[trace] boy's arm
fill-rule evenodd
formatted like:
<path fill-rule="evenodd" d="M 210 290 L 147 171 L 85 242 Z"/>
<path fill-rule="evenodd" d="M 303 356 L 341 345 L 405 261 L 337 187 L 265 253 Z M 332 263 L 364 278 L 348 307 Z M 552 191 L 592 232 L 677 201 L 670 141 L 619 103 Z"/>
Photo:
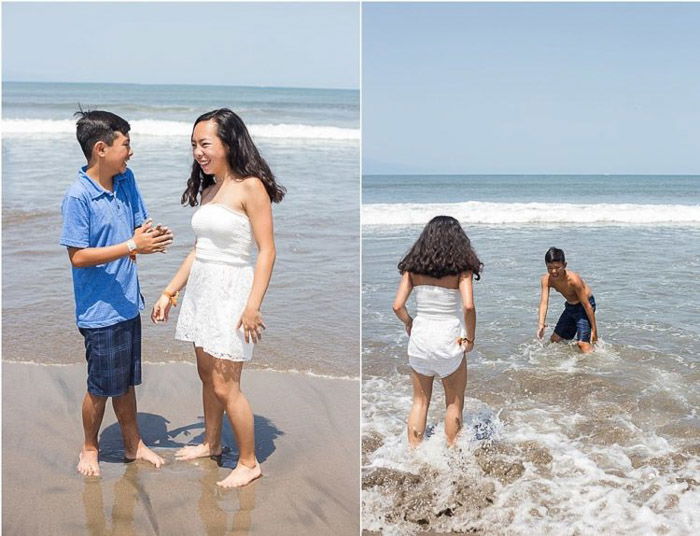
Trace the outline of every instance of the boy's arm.
<path fill-rule="evenodd" d="M 397 317 L 404 323 L 407 333 L 410 337 L 413 319 L 409 314 L 405 306 L 413 287 L 409 272 L 405 272 L 402 276 L 392 308 Z"/>
<path fill-rule="evenodd" d="M 466 337 L 467 341 L 462 345 L 466 352 L 470 352 L 473 348 L 475 339 L 476 317 L 476 311 L 473 296 L 473 272 L 466 272 L 459 275 L 459 289 L 462 300 L 466 332 Z"/>
<path fill-rule="evenodd" d="M 591 343 L 594 343 L 597 339 L 597 327 L 595 315 L 595 312 L 590 303 L 585 291 L 585 284 L 579 279 L 580 283 L 575 286 L 577 296 L 587 315 L 591 328 Z"/>
<path fill-rule="evenodd" d="M 68 254 L 72 265 L 77 268 L 90 267 L 110 262 L 132 254 L 127 241 L 110 246 L 100 247 L 68 247 Z M 148 254 L 164 251 L 172 242 L 172 233 L 168 232 L 158 235 L 152 231 L 152 223 L 149 219 L 140 227 L 136 229 L 132 239 L 136 248 L 133 253 Z"/>
<path fill-rule="evenodd" d="M 548 308 L 549 291 L 550 291 L 548 282 L 549 276 L 544 274 L 541 278 L 541 294 L 539 307 L 538 322 L 537 337 L 542 340 L 546 326 L 545 322 Z"/>

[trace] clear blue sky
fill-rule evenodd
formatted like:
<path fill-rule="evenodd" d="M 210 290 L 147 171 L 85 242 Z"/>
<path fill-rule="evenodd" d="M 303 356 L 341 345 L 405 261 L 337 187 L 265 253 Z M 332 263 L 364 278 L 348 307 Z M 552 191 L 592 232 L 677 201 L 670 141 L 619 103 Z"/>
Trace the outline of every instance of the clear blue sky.
<path fill-rule="evenodd" d="M 363 10 L 363 156 L 365 173 L 563 173 L 700 174 L 700 4 L 551 4 L 365 4 Z"/>
<path fill-rule="evenodd" d="M 358 3 L 256 3 L 2 3 L 3 80 L 13 81 L 110 82 L 346 88 L 359 89 L 360 65 L 360 7 Z"/>

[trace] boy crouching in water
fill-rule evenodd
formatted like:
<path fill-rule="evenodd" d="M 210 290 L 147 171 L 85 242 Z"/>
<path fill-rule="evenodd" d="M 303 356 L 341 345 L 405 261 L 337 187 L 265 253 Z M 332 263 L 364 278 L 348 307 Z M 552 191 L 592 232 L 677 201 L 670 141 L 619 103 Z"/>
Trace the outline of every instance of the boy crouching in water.
<path fill-rule="evenodd" d="M 77 326 L 84 338 L 88 372 L 87 389 L 82 406 L 84 443 L 79 456 L 78 471 L 87 477 L 100 475 L 98 435 L 108 397 L 112 397 L 112 404 L 122 432 L 126 460 L 143 459 L 159 467 L 164 463 L 163 459 L 144 445 L 138 429 L 134 386 L 141 384 L 141 334 L 140 311 L 144 306 L 138 280 L 135 259 L 136 255 L 162 252 L 172 242 L 173 234 L 165 228 L 152 227 L 132 173 L 126 163 L 133 154 L 130 147 L 129 124 L 117 115 L 103 111 L 77 112 L 77 137 L 88 164 L 79 170 L 77 179 L 66 192 L 62 205 L 63 224 L 60 244 L 67 247 L 71 264 L 76 307 Z"/>
<path fill-rule="evenodd" d="M 593 345 L 597 339 L 597 328 L 595 314 L 596 304 L 591 289 L 577 273 L 565 269 L 567 265 L 563 250 L 553 247 L 546 252 L 545 261 L 548 273 L 541 277 L 541 295 L 539 307 L 539 319 L 537 337 L 542 339 L 544 335 L 550 288 L 553 288 L 563 295 L 566 301 L 564 309 L 550 338 L 550 342 L 558 342 L 562 340 L 571 340 L 576 336 L 578 348 L 584 353 L 589 353 L 593 351 Z"/>

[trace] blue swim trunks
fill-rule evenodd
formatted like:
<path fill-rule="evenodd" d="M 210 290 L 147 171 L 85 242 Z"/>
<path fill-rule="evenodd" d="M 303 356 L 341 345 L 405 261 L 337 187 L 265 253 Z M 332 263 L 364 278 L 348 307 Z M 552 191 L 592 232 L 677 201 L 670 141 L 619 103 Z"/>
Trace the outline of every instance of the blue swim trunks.
<path fill-rule="evenodd" d="M 96 328 L 79 328 L 80 333 L 84 336 L 88 369 L 87 390 L 93 395 L 105 397 L 116 397 L 126 394 L 131 386 L 135 386 L 141 384 L 141 323 L 140 314 L 135 317 L 109 326 Z"/>
<path fill-rule="evenodd" d="M 591 336 L 591 326 L 584 308 L 581 303 L 573 304 L 566 302 L 565 307 L 554 329 L 554 333 L 563 339 L 570 340 L 576 336 L 577 341 L 590 342 Z M 595 312 L 596 306 L 594 296 L 589 296 L 589 302 Z"/>

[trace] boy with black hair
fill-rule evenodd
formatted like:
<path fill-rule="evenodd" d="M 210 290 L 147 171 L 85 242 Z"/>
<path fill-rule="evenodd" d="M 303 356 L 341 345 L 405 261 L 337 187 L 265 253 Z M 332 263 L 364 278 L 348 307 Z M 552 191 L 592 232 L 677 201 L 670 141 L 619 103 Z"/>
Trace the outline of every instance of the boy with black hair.
<path fill-rule="evenodd" d="M 172 243 L 173 235 L 166 227 L 153 227 L 131 171 L 126 166 L 132 154 L 129 135 L 130 125 L 123 119 L 109 111 L 77 111 L 77 138 L 88 162 L 79 172 L 77 179 L 66 192 L 62 205 L 63 224 L 60 244 L 67 247 L 72 269 L 77 325 L 84 338 L 88 370 L 87 389 L 82 406 L 82 418 L 85 437 L 77 468 L 80 473 L 87 476 L 100 475 L 98 435 L 108 397 L 112 397 L 112 404 L 122 432 L 126 460 L 143 459 L 159 467 L 165 462 L 142 442 L 138 428 L 134 386 L 141 384 L 141 334 L 140 311 L 144 306 L 137 275 L 135 255 L 162 252 Z"/>
<path fill-rule="evenodd" d="M 541 297 L 539 307 L 539 319 L 537 337 L 541 339 L 544 334 L 550 288 L 553 288 L 563 295 L 566 300 L 565 307 L 550 338 L 550 342 L 558 342 L 562 340 L 572 340 L 576 335 L 578 348 L 585 353 L 593 352 L 593 344 L 597 339 L 597 328 L 595 315 L 596 305 L 594 297 L 590 288 L 578 274 L 566 269 L 567 264 L 563 250 L 553 247 L 546 252 L 545 259 L 548 273 L 541 277 Z"/>

